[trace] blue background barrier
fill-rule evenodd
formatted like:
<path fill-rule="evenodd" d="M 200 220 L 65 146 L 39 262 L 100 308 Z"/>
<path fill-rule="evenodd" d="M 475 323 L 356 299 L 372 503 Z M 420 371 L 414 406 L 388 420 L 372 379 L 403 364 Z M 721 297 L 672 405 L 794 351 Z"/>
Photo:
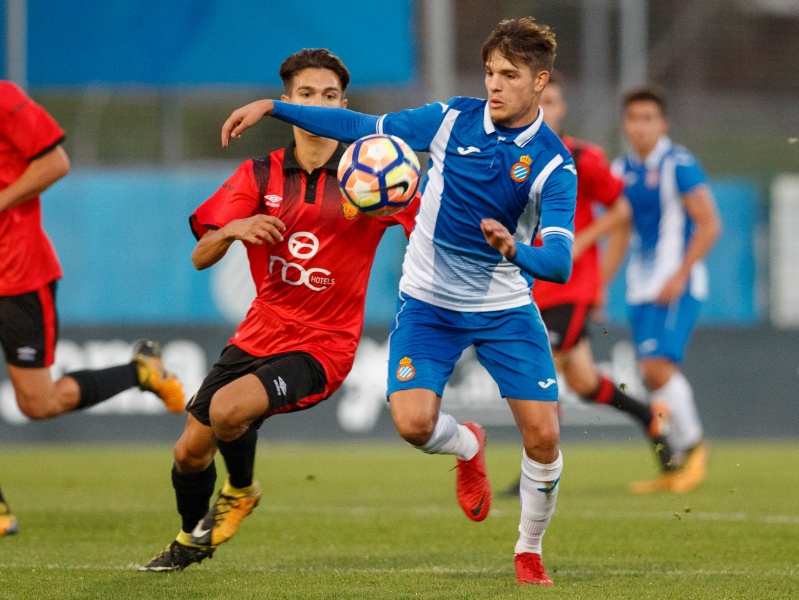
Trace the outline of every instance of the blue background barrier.
<path fill-rule="evenodd" d="M 413 78 L 415 59 L 415 34 L 411 0 L 384 0 L 377 4 L 363 0 L 329 0 L 310 4 L 281 0 L 266 2 L 254 0 L 172 0 L 168 2 L 125 0 L 102 2 L 87 0 L 28 0 L 28 35 L 29 83 L 35 86 L 83 86 L 91 84 L 127 84 L 207 86 L 220 84 L 279 85 L 278 68 L 284 57 L 303 47 L 326 47 L 344 59 L 358 85 L 410 82 Z M 0 10 L 0 32 L 5 30 L 5 12 Z M 378 42 L 372 34 L 380 31 Z M 0 73 L 6 66 L 0 61 Z M 287 22 L 298 26 L 285 27 Z"/>
<path fill-rule="evenodd" d="M 237 320 L 227 309 L 219 293 L 245 295 L 249 277 L 243 264 L 234 270 L 245 277 L 216 279 L 219 265 L 198 273 L 189 260 L 195 241 L 188 226 L 188 215 L 220 186 L 232 171 L 233 167 L 201 170 L 76 170 L 45 193 L 43 201 L 44 222 L 60 256 L 65 276 L 59 288 L 58 307 L 64 324 L 117 323 L 220 323 Z M 756 302 L 755 232 L 758 225 L 758 187 L 746 180 L 720 180 L 712 184 L 726 230 L 708 259 L 711 285 L 710 297 L 703 309 L 701 321 L 716 324 L 744 324 L 756 322 L 761 317 Z M 402 258 L 406 241 L 400 227 L 390 228 L 380 247 L 372 273 L 366 313 L 367 326 L 383 326 L 389 323 L 394 311 Z M 623 276 L 619 276 L 609 295 L 608 312 L 611 322 L 623 322 L 626 318 L 623 300 Z"/>

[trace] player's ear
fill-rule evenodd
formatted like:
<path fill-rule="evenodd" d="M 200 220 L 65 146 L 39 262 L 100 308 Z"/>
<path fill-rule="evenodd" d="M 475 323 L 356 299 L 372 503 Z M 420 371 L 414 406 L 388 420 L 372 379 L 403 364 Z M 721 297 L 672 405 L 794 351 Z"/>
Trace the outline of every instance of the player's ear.
<path fill-rule="evenodd" d="M 290 102 L 290 97 L 284 93 L 284 94 L 281 95 L 280 100 L 283 102 Z"/>
<path fill-rule="evenodd" d="M 348 104 L 348 100 L 347 98 L 343 98 L 340 104 L 341 108 L 347 108 Z"/>
<path fill-rule="evenodd" d="M 535 93 L 541 93 L 545 87 L 549 80 L 550 72 L 545 70 L 540 70 L 534 77 L 534 89 Z"/>

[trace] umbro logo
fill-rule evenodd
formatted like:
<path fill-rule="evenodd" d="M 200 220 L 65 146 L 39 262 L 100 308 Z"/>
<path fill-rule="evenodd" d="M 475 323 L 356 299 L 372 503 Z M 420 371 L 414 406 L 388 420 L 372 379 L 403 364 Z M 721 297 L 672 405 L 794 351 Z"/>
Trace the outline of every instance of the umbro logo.
<path fill-rule="evenodd" d="M 566 164 L 568 165 L 564 165 L 563 169 L 567 170 L 571 172 L 575 175 L 577 175 L 577 171 L 575 166 L 571 164 Z"/>
<path fill-rule="evenodd" d="M 552 385 L 556 383 L 556 380 L 552 378 L 547 378 L 546 382 L 542 381 L 538 381 L 538 385 L 544 389 L 548 388 Z"/>
<path fill-rule="evenodd" d="M 479 153 L 480 149 L 476 147 L 472 146 L 465 148 L 458 146 L 457 150 L 460 155 L 467 155 L 473 153 Z"/>
<path fill-rule="evenodd" d="M 274 207 L 278 207 L 284 198 L 273 194 L 269 194 L 264 196 L 264 200 L 266 201 L 267 206 Z"/>
<path fill-rule="evenodd" d="M 36 359 L 37 351 L 36 349 L 31 347 L 26 346 L 22 347 L 16 349 L 18 360 L 23 361 L 33 361 Z"/>
<path fill-rule="evenodd" d="M 287 388 L 286 382 L 279 376 L 276 380 L 272 380 L 275 385 L 277 393 L 285 397 Z"/>

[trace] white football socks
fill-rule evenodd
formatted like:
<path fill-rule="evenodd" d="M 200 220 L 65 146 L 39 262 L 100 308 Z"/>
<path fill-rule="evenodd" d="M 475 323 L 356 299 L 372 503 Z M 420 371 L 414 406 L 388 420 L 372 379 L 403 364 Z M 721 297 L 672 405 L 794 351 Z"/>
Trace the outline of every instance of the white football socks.
<path fill-rule="evenodd" d="M 702 426 L 694 400 L 693 391 L 690 384 L 680 371 L 676 371 L 670 378 L 664 386 L 652 392 L 652 397 L 664 400 L 671 411 L 671 421 L 668 439 L 674 451 L 678 454 L 677 458 L 702 440 L 703 434 Z"/>
<path fill-rule="evenodd" d="M 429 454 L 443 454 L 456 455 L 462 460 L 469 460 L 475 456 L 480 448 L 476 437 L 470 429 L 460 424 L 450 415 L 446 413 L 440 412 L 431 438 L 419 449 Z"/>
<path fill-rule="evenodd" d="M 559 451 L 557 460 L 550 464 L 542 464 L 532 460 L 523 451 L 521 480 L 520 481 L 521 516 L 519 527 L 520 536 L 515 548 L 515 554 L 526 553 L 532 553 L 541 554 L 542 540 L 545 530 L 554 512 L 559 486 L 559 481 L 563 465 L 562 456 Z"/>

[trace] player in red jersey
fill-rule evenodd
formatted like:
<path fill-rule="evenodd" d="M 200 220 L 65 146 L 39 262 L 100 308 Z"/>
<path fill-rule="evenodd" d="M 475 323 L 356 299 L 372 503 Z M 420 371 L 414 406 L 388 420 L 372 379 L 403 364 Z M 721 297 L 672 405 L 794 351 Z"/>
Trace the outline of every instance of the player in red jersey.
<path fill-rule="evenodd" d="M 409 235 L 419 204 L 418 195 L 408 208 L 390 217 L 370 217 L 359 213 L 339 192 L 336 171 L 344 147 L 334 140 L 319 137 L 294 127 L 294 142 L 263 159 L 245 161 L 231 178 L 189 218 L 198 243 L 191 257 L 198 270 L 210 267 L 222 258 L 235 240 L 244 242 L 258 293 L 248 313 L 188 407 L 187 427 L 176 445 L 172 478 L 183 525 L 175 540 L 140 570 L 149 571 L 177 571 L 212 555 L 217 545 L 228 540 L 262 495 L 253 474 L 258 426 L 269 416 L 310 408 L 335 392 L 351 369 L 362 329 L 368 277 L 378 244 L 388 226 L 400 224 Z M 307 49 L 289 56 L 279 69 L 285 88 L 284 102 L 345 108 L 349 73 L 340 59 L 323 49 Z M 208 510 L 216 479 L 214 457 L 219 448 L 229 473 L 214 505 Z"/>
<path fill-rule="evenodd" d="M 56 381 L 52 379 L 49 368 L 53 364 L 58 331 L 58 319 L 55 304 L 56 284 L 63 274 L 53 246 L 43 228 L 39 195 L 69 171 L 69 159 L 62 147 L 64 132 L 54 119 L 19 88 L 9 81 L 0 81 L 0 342 L 4 351 L 8 372 L 20 410 L 30 419 L 43 419 L 90 407 L 135 385 L 157 393 L 172 412 L 181 412 L 184 404 L 182 387 L 175 377 L 164 369 L 155 342 L 140 342 L 134 350 L 134 360 L 127 364 L 100 370 L 85 370 L 68 373 Z M 0 493 L 0 536 L 16 533 L 17 523 Z"/>
<path fill-rule="evenodd" d="M 586 401 L 609 405 L 627 413 L 642 425 L 653 445 L 660 467 L 665 470 L 670 469 L 671 454 L 666 438 L 668 409 L 661 403 L 646 404 L 630 397 L 597 369 L 591 349 L 588 325 L 589 316 L 601 306 L 604 286 L 611 281 L 623 261 L 627 243 L 619 237 L 629 233 L 624 225 L 630 217 L 630 206 L 622 196 L 623 182 L 612 173 L 604 152 L 599 146 L 564 135 L 561 124 L 567 109 L 563 93 L 563 80 L 557 72 L 553 72 L 541 98 L 545 121 L 560 137 L 571 153 L 577 170 L 578 181 L 572 275 L 566 284 L 535 280 L 533 295 L 548 331 L 556 367 L 564 376 L 568 387 Z M 601 264 L 597 242 L 605 235 L 610 239 Z M 604 214 L 597 218 L 593 215 L 595 202 L 606 208 Z M 508 495 L 517 495 L 518 483 L 505 490 Z"/>

